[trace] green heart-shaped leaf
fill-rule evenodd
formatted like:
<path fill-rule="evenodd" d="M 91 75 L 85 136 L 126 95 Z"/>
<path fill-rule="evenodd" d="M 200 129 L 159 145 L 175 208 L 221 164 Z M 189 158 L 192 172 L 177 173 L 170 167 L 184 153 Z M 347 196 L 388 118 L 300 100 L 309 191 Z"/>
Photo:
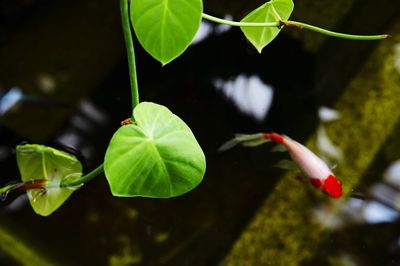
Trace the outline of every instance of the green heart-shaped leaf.
<path fill-rule="evenodd" d="M 294 6 L 292 0 L 271 0 L 253 11 L 240 21 L 243 22 L 279 22 L 280 20 L 285 21 L 289 18 L 293 10 Z M 272 41 L 279 33 L 281 29 L 278 27 L 248 27 L 248 26 L 240 27 L 248 40 L 255 46 L 259 53 L 261 53 L 262 49 Z"/>
<path fill-rule="evenodd" d="M 27 191 L 28 196 L 32 207 L 37 214 L 45 216 L 49 215 L 62 205 L 66 199 L 70 196 L 73 190 L 66 188 L 61 188 L 60 184 L 63 179 L 73 177 L 78 177 L 82 175 L 82 165 L 77 159 L 77 158 L 65 152 L 53 148 L 35 144 L 27 144 L 23 145 L 18 145 L 16 149 L 17 153 L 17 162 L 22 181 L 26 182 L 27 181 L 39 179 L 46 179 L 47 180 L 46 190 L 34 189 Z"/>
<path fill-rule="evenodd" d="M 172 113 L 164 106 L 148 102 L 141 102 L 134 110 L 135 122 L 119 128 L 112 138 L 106 153 L 104 163 L 104 170 L 113 195 L 118 196 L 137 196 L 161 198 L 167 198 L 177 196 L 190 191 L 200 183 L 205 171 L 205 156 L 190 129 L 181 119 Z"/>
<path fill-rule="evenodd" d="M 193 39 L 200 25 L 202 10 L 202 0 L 135 0 L 131 2 L 130 14 L 131 21 L 137 37 L 139 41 L 145 50 L 164 65 L 168 63 L 180 55 L 189 45 Z"/>

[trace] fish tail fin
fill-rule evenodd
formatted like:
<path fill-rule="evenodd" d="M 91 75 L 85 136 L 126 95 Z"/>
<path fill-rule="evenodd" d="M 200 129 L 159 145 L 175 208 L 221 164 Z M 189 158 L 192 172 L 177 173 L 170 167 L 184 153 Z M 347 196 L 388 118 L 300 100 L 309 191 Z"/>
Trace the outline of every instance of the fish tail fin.
<path fill-rule="evenodd" d="M 263 136 L 266 135 L 262 133 L 258 133 L 256 134 L 235 134 L 235 137 L 232 139 L 223 144 L 218 150 L 219 151 L 225 151 L 232 148 L 237 145 L 239 144 L 245 147 L 255 147 L 263 144 L 264 143 L 268 142 L 272 139 L 266 138 Z"/>

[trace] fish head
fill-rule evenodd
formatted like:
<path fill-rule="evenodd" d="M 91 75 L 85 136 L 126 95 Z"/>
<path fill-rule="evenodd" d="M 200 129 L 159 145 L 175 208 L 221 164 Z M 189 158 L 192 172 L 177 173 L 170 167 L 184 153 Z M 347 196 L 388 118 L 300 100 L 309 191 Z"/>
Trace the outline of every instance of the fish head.
<path fill-rule="evenodd" d="M 328 176 L 328 177 L 323 180 L 319 179 L 313 178 L 310 179 L 311 184 L 315 186 L 316 188 L 320 188 L 328 195 L 333 198 L 337 198 L 341 197 L 343 192 L 340 180 L 338 180 L 335 176 L 331 175 Z"/>
<path fill-rule="evenodd" d="M 342 187 L 341 182 L 339 179 L 332 175 L 329 175 L 324 181 L 322 185 L 322 187 L 323 191 L 331 197 L 334 198 L 340 198 L 342 195 L 343 191 Z"/>

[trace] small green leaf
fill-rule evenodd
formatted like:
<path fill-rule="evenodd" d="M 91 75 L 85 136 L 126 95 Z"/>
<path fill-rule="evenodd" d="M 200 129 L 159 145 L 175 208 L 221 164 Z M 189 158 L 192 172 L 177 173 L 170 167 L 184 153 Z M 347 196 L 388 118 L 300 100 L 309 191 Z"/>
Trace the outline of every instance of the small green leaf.
<path fill-rule="evenodd" d="M 191 190 L 200 183 L 205 172 L 205 156 L 190 129 L 181 119 L 169 111 L 166 107 L 151 102 L 142 102 L 134 109 L 133 116 L 136 122 L 120 127 L 112 138 L 106 153 L 104 163 L 104 170 L 113 195 L 118 196 L 138 196 L 160 198 L 167 198 L 181 195 Z"/>
<path fill-rule="evenodd" d="M 200 25 L 202 10 L 202 0 L 135 0 L 131 2 L 130 14 L 132 24 L 138 39 L 141 44 L 147 52 L 164 65 L 168 63 L 180 55 L 189 45 L 193 39 Z"/>
<path fill-rule="evenodd" d="M 46 190 L 42 191 L 39 189 L 32 189 L 27 192 L 31 205 L 36 213 L 43 216 L 48 216 L 63 204 L 66 199 L 70 196 L 73 190 L 66 188 L 60 188 L 60 184 L 63 179 L 71 177 L 76 177 L 82 175 L 82 165 L 77 159 L 77 158 L 65 152 L 53 148 L 35 144 L 17 145 L 17 162 L 22 181 L 27 182 L 25 181 L 40 179 L 48 179 Z"/>
<path fill-rule="evenodd" d="M 271 0 L 253 11 L 240 21 L 243 22 L 279 22 L 280 20 L 285 21 L 289 18 L 292 11 L 294 7 L 292 0 Z M 278 27 L 241 27 L 242 30 L 246 37 L 255 47 L 261 54 L 262 49 L 267 45 L 277 36 L 281 29 Z"/>

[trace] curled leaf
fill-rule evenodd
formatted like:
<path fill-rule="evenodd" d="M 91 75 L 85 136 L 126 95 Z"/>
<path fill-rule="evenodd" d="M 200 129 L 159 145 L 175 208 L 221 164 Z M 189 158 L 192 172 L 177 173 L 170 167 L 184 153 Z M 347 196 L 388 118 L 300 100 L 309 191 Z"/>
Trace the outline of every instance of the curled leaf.
<path fill-rule="evenodd" d="M 60 184 L 63 179 L 82 175 L 82 165 L 76 157 L 68 153 L 46 146 L 34 144 L 17 145 L 17 162 L 22 181 L 26 182 L 33 180 L 47 180 L 46 184 L 43 189 L 32 189 L 27 191 L 28 196 L 32 207 L 37 214 L 44 216 L 48 216 L 62 205 L 74 190 L 67 188 L 61 188 Z"/>

